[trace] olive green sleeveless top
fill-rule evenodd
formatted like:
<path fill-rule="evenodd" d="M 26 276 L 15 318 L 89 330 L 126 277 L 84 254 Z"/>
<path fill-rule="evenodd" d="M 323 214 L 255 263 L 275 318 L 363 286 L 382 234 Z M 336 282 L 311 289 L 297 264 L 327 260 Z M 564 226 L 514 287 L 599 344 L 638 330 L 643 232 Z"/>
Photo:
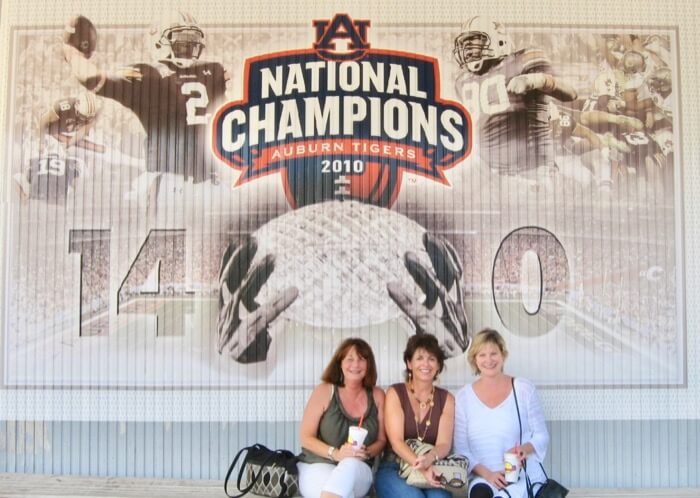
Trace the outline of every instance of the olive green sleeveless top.
<path fill-rule="evenodd" d="M 320 419 L 317 437 L 328 445 L 338 448 L 347 442 L 349 426 L 359 424 L 359 418 L 352 417 L 345 412 L 338 394 L 338 386 L 333 386 L 333 393 L 328 407 Z M 372 390 L 368 388 L 367 393 L 368 402 L 366 411 L 364 415 L 362 427 L 368 430 L 364 445 L 368 446 L 377 440 L 379 429 L 378 411 L 374 402 Z M 298 460 L 307 463 L 334 463 L 329 459 L 318 455 L 303 447 Z"/>

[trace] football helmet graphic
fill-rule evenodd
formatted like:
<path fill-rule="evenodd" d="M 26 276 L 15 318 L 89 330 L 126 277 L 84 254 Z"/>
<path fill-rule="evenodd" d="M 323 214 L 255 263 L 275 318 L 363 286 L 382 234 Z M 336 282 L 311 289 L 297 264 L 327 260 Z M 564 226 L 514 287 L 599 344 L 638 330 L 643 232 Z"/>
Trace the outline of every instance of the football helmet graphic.
<path fill-rule="evenodd" d="M 512 42 L 507 34 L 503 24 L 476 15 L 464 25 L 460 34 L 455 38 L 453 54 L 460 67 L 476 73 L 482 70 L 484 61 L 499 59 L 509 55 L 513 50 Z"/>
<path fill-rule="evenodd" d="M 604 71 L 597 76 L 594 82 L 594 93 L 596 97 L 604 96 L 617 97 L 620 95 L 620 86 L 615 74 L 613 71 Z"/>
<path fill-rule="evenodd" d="M 98 113 L 98 107 L 95 95 L 91 92 L 82 92 L 77 98 L 75 105 L 76 117 L 84 124 L 91 122 L 95 118 Z"/>
<path fill-rule="evenodd" d="M 634 50 L 627 50 L 623 55 L 621 63 L 622 69 L 624 73 L 629 75 L 631 74 L 644 73 L 646 70 L 646 57 L 641 52 Z"/>
<path fill-rule="evenodd" d="M 173 11 L 170 16 L 153 25 L 150 31 L 157 60 L 161 62 L 168 62 L 180 68 L 190 67 L 200 56 L 205 46 L 204 41 L 204 34 L 193 17 L 187 13 L 179 11 Z"/>
<path fill-rule="evenodd" d="M 652 90 L 661 95 L 666 96 L 670 94 L 672 90 L 672 81 L 671 70 L 667 67 L 659 67 L 652 72 L 647 78 L 647 84 Z"/>

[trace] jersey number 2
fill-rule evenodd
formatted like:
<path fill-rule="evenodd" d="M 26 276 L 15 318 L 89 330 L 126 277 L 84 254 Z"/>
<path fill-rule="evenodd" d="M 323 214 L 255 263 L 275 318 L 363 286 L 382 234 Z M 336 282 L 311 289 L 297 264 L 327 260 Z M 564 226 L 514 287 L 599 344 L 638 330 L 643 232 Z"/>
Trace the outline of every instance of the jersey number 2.
<path fill-rule="evenodd" d="M 209 99 L 206 86 L 199 82 L 186 82 L 181 87 L 181 93 L 185 96 L 189 97 L 186 102 L 186 120 L 188 125 L 206 125 L 208 121 L 209 115 L 205 112 L 202 114 L 199 113 L 200 109 L 205 111 L 209 103 Z"/>

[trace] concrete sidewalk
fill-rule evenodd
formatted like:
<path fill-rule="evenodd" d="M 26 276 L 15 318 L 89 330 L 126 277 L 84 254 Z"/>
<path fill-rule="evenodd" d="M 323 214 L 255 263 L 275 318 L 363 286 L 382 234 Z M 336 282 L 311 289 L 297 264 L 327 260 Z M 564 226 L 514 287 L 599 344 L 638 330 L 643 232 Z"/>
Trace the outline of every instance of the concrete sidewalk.
<path fill-rule="evenodd" d="M 85 477 L 5 473 L 0 473 L 0 498 L 45 498 L 66 497 L 111 498 L 170 498 L 185 497 L 194 498 L 226 498 L 223 488 L 223 481 L 149 479 L 104 477 Z M 572 489 L 567 498 L 700 498 L 700 489 L 694 488 L 642 489 L 613 489 L 596 488 L 592 489 Z M 255 498 L 255 494 L 246 496 Z"/>

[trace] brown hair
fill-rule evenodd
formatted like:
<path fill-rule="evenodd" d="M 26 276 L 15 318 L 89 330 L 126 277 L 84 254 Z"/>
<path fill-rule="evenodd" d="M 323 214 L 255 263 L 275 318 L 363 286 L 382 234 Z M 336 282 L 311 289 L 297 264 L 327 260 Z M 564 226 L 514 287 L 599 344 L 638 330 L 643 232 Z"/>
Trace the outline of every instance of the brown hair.
<path fill-rule="evenodd" d="M 467 360 L 473 371 L 477 375 L 481 373 L 476 364 L 476 355 L 488 344 L 493 344 L 498 348 L 503 356 L 504 360 L 507 358 L 508 354 L 505 341 L 500 333 L 493 329 L 486 328 L 477 333 L 473 339 L 467 354 Z"/>
<path fill-rule="evenodd" d="M 372 388 L 376 385 L 377 379 L 377 370 L 373 351 L 367 342 L 358 338 L 348 338 L 339 345 L 330 361 L 326 367 L 321 377 L 321 380 L 338 386 L 344 386 L 344 380 L 341 366 L 342 362 L 353 347 L 359 356 L 367 361 L 367 371 L 363 380 L 363 386 L 368 389 Z"/>
<path fill-rule="evenodd" d="M 426 333 L 412 335 L 408 341 L 403 356 L 404 364 L 408 363 L 418 349 L 422 349 L 433 355 L 437 359 L 439 367 L 437 374 L 438 375 L 443 372 L 446 356 L 439 344 L 437 339 L 434 335 Z M 407 368 L 404 373 L 406 379 L 408 379 L 409 371 Z"/>

